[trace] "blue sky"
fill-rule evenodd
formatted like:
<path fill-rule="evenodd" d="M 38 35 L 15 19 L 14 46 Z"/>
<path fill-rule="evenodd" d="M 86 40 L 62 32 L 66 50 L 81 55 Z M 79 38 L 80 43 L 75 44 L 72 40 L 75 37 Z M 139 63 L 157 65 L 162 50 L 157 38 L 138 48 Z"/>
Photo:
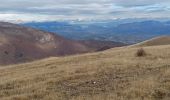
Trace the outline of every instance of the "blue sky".
<path fill-rule="evenodd" d="M 0 4 L 0 20 L 11 21 L 36 21 L 57 20 L 66 20 L 81 19 L 79 20 L 86 19 L 106 19 L 127 18 L 159 18 L 170 17 L 170 0 L 2 0 Z"/>

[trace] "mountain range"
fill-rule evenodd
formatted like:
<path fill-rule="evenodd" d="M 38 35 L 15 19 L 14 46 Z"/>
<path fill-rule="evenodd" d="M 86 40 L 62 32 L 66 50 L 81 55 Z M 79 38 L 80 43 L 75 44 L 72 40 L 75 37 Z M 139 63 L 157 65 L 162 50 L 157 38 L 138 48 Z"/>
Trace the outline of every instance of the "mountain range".
<path fill-rule="evenodd" d="M 85 22 L 77 22 L 75 21 L 71 22 L 67 21 L 53 22 L 35 22 L 25 23 L 21 24 L 23 25 L 46 31 L 49 32 L 53 32 L 58 34 L 64 37 L 69 39 L 82 40 L 93 40 L 110 41 L 123 42 L 121 43 L 132 44 L 137 43 L 151 38 L 163 35 L 170 35 L 170 22 L 168 21 L 147 20 L 142 20 L 144 19 L 140 20 L 120 20 L 116 21 L 112 20 L 101 21 Z"/>

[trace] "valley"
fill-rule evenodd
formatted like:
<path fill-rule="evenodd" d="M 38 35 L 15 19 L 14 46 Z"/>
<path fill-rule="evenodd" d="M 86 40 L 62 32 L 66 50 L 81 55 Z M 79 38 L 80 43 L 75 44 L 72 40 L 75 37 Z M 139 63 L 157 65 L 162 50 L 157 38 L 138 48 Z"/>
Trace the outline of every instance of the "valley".
<path fill-rule="evenodd" d="M 133 44 L 137 43 L 150 39 L 154 37 L 158 37 L 164 35 L 170 35 L 169 31 L 170 31 L 169 26 L 170 28 L 169 20 L 165 20 L 165 21 L 160 20 L 138 19 L 119 19 L 115 20 L 106 20 L 100 21 L 102 20 L 96 21 L 65 21 L 39 22 L 22 23 L 21 25 L 28 26 L 26 27 L 31 27 L 49 32 L 52 32 L 69 39 L 80 40 L 91 40 L 108 41 L 119 42 L 127 44 Z"/>

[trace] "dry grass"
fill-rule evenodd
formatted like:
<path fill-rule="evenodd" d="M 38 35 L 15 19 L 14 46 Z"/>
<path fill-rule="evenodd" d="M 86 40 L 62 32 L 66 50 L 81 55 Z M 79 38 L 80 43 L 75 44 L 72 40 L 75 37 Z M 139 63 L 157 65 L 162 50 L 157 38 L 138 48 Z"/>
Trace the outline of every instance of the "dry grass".
<path fill-rule="evenodd" d="M 143 46 L 141 47 L 150 46 L 156 46 L 165 45 L 169 45 L 170 43 L 170 36 L 159 36 L 161 37 L 156 37 L 149 40 L 147 40 L 143 42 L 133 45 L 131 46 L 137 46 L 135 47 L 139 46 L 137 47 Z"/>
<path fill-rule="evenodd" d="M 58 58 L 51 58 L 33 62 L 31 63 L 9 66 L 4 67 L 0 68 L 0 100 L 162 100 L 169 100 L 170 98 L 170 46 L 158 46 L 156 47 L 144 47 L 145 51 L 150 54 L 144 57 L 136 57 L 135 54 L 139 48 L 130 48 L 126 47 L 118 48 L 113 49 L 102 52 L 82 55 L 66 57 Z"/>

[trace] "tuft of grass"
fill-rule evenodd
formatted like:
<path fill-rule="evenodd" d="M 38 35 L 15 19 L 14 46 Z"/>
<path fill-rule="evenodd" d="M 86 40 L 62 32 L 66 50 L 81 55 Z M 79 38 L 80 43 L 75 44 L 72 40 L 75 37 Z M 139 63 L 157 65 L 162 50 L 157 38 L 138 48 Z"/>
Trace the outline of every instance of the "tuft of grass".
<path fill-rule="evenodd" d="M 144 49 L 142 48 L 141 48 L 137 50 L 136 55 L 138 57 L 143 57 L 147 55 Z"/>

